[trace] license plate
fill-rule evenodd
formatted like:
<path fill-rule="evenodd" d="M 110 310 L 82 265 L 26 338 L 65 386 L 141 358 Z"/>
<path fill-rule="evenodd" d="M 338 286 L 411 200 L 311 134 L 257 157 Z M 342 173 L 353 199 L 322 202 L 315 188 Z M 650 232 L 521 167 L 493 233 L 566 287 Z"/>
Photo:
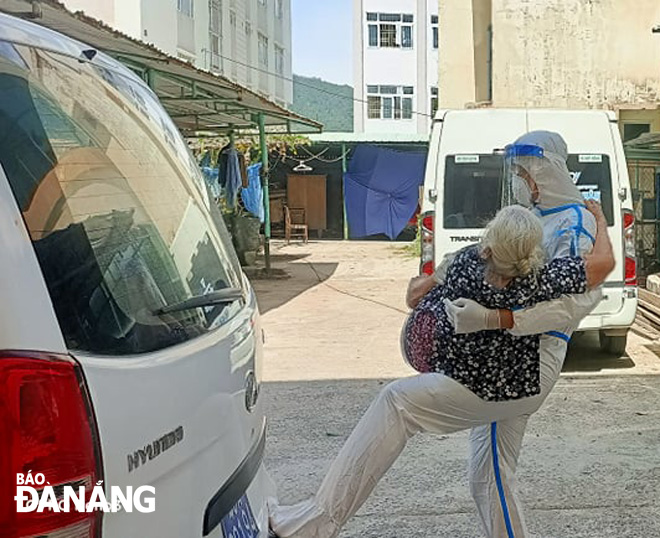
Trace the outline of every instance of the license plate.
<path fill-rule="evenodd" d="M 244 495 L 234 506 L 230 512 L 222 519 L 221 524 L 223 534 L 225 538 L 258 538 L 259 532 L 257 525 L 246 495 Z"/>

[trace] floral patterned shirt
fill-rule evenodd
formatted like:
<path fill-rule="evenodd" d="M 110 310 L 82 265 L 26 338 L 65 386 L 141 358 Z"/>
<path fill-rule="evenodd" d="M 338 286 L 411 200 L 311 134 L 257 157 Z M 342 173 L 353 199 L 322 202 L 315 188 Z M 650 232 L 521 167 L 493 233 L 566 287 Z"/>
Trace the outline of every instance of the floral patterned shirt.
<path fill-rule="evenodd" d="M 540 302 L 558 298 L 564 294 L 585 293 L 587 286 L 584 261 L 576 256 L 553 259 L 536 273 L 514 279 L 503 289 L 487 284 L 485 277 L 486 261 L 479 255 L 479 246 L 472 246 L 461 251 L 450 266 L 444 283 L 431 290 L 422 300 L 409 317 L 405 327 L 404 349 L 409 363 L 419 371 L 442 373 L 459 382 L 483 399 L 490 401 L 506 401 L 535 395 L 540 392 L 539 335 L 513 336 L 507 330 L 483 331 L 467 334 L 456 334 L 445 312 L 443 299 L 469 298 L 490 309 L 516 309 L 530 307 Z"/>

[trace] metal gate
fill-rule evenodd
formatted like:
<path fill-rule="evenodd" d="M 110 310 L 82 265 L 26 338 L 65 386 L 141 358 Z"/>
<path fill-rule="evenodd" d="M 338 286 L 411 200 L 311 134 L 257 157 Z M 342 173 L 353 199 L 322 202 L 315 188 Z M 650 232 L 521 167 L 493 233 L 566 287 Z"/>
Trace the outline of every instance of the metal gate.
<path fill-rule="evenodd" d="M 638 264 L 638 276 L 645 277 L 650 274 L 660 272 L 660 153 L 641 155 L 637 151 L 628 155 L 628 167 L 632 191 L 636 224 L 636 249 Z"/>

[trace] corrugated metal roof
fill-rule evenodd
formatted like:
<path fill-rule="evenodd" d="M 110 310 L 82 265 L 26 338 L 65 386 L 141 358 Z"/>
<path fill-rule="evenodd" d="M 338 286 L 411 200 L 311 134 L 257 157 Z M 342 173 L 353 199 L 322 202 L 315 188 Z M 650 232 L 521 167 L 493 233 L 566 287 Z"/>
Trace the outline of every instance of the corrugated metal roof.
<path fill-rule="evenodd" d="M 72 13 L 62 4 L 54 0 L 1 0 L 0 11 L 28 20 L 77 40 L 117 59 L 137 73 L 149 84 L 184 135 L 193 136 L 200 131 L 210 134 L 224 134 L 234 130 L 252 130 L 256 128 L 257 114 L 264 114 L 266 131 L 270 133 L 320 133 L 322 125 L 310 119 L 298 115 L 278 105 L 258 94 L 233 82 L 226 78 L 198 68 L 189 63 L 169 55 L 150 45 L 130 37 L 80 12 Z"/>

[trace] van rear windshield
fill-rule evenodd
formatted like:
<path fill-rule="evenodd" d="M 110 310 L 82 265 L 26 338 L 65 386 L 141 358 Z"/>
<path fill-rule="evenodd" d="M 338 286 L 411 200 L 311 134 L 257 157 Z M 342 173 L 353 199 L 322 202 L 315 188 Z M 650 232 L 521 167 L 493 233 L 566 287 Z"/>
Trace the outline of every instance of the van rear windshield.
<path fill-rule="evenodd" d="M 152 93 L 133 76 L 97 58 L 94 63 L 85 63 L 33 47 L 0 43 L 0 160 L 26 224 L 68 349 L 106 355 L 126 355 L 153 351 L 189 340 L 218 326 L 240 311 L 239 302 L 162 314 L 159 309 L 214 290 L 242 287 L 242 279 L 228 235 L 185 142 Z"/>
<path fill-rule="evenodd" d="M 451 155 L 446 158 L 445 167 L 444 212 L 444 228 L 449 229 L 474 229 L 483 228 L 495 215 L 497 211 L 501 206 L 501 196 L 503 168 L 503 159 L 501 155 L 486 154 L 476 155 Z"/>
<path fill-rule="evenodd" d="M 445 165 L 444 206 L 444 229 L 483 229 L 501 206 L 502 194 L 503 159 L 502 155 L 486 154 L 475 154 L 471 155 L 447 155 Z M 574 182 L 585 198 L 594 198 L 602 204 L 604 213 L 610 226 L 614 224 L 612 179 L 609 156 L 601 154 L 570 154 L 567 160 L 568 169 Z"/>

